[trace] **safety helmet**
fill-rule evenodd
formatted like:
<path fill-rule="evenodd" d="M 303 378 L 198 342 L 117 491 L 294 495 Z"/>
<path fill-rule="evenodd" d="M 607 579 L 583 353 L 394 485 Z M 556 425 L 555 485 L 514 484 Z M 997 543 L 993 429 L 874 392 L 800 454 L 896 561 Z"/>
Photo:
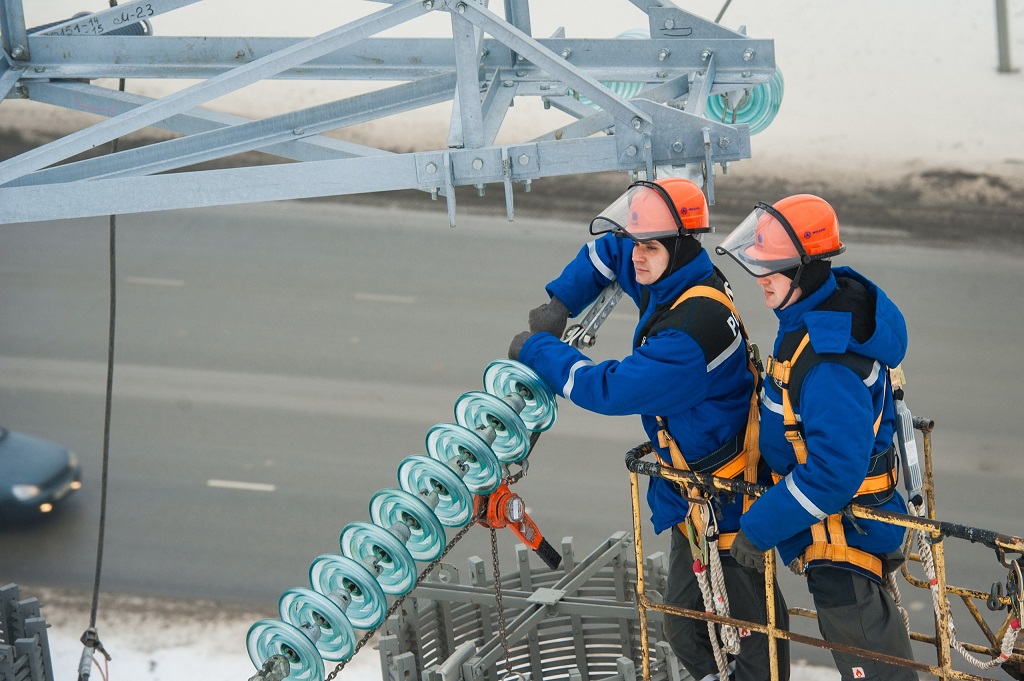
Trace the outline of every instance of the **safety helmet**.
<path fill-rule="evenodd" d="M 800 194 L 785 198 L 770 206 L 759 202 L 755 208 L 716 249 L 717 254 L 731 256 L 750 274 L 758 277 L 794 269 L 798 270 L 796 280 L 799 276 L 799 269 L 813 260 L 827 259 L 846 251 L 839 239 L 839 224 L 835 211 L 824 199 L 810 194 Z"/>
<path fill-rule="evenodd" d="M 641 242 L 710 232 L 707 201 L 700 187 L 690 180 L 675 177 L 660 179 L 654 182 L 638 181 L 630 185 L 626 191 L 590 222 L 590 234 L 597 235 L 611 232 L 617 236 L 630 238 L 637 242 Z"/>

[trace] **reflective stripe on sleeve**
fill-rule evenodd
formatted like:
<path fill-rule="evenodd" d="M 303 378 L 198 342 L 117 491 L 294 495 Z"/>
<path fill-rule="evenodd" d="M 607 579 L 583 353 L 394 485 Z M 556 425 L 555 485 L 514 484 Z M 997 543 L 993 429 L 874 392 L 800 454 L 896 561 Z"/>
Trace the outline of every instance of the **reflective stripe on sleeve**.
<path fill-rule="evenodd" d="M 589 256 L 591 263 L 600 274 L 610 281 L 615 281 L 617 278 L 616 274 L 601 260 L 596 251 L 596 241 L 590 241 L 587 245 Z"/>
<path fill-rule="evenodd" d="M 782 405 L 772 400 L 768 395 L 765 389 L 762 387 L 761 396 L 761 402 L 768 410 L 781 416 L 785 415 Z M 795 414 L 796 418 L 798 422 L 802 421 L 800 414 Z"/>
<path fill-rule="evenodd" d="M 737 333 L 734 340 L 729 347 L 707 365 L 707 372 L 710 373 L 730 357 L 742 343 L 742 335 Z"/>
<path fill-rule="evenodd" d="M 589 360 L 578 360 L 570 369 L 568 379 L 564 386 L 562 391 L 563 395 L 566 399 L 571 399 L 571 391 L 574 385 L 575 374 L 582 366 L 593 366 L 593 362 Z"/>
<path fill-rule="evenodd" d="M 877 382 L 880 373 L 881 367 L 880 363 L 876 360 L 874 362 L 870 373 L 863 381 L 866 386 L 870 387 Z"/>
<path fill-rule="evenodd" d="M 806 511 L 820 520 L 823 520 L 829 516 L 820 510 L 798 487 L 792 477 L 792 472 L 785 477 L 786 487 L 797 501 Z"/>

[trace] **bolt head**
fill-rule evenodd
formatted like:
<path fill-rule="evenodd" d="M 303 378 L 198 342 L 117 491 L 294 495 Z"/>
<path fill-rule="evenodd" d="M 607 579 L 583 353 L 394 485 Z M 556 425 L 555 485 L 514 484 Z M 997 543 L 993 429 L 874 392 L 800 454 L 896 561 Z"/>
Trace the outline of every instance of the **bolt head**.
<path fill-rule="evenodd" d="M 425 167 L 426 172 L 429 174 L 434 174 L 437 170 L 436 164 L 432 162 L 428 162 Z"/>
<path fill-rule="evenodd" d="M 638 151 L 637 147 L 635 145 L 631 145 L 627 147 L 626 151 L 627 155 L 631 157 L 636 155 Z"/>
<path fill-rule="evenodd" d="M 643 120 L 639 117 L 634 117 L 632 120 L 632 125 L 634 129 L 639 131 L 643 125 Z"/>
<path fill-rule="evenodd" d="M 721 136 L 718 141 L 719 148 L 727 148 L 730 144 L 730 140 L 725 136 Z"/>
<path fill-rule="evenodd" d="M 754 56 L 754 52 L 752 50 L 748 49 L 743 52 L 743 56 L 742 57 L 744 61 L 748 61 L 752 60 Z"/>
<path fill-rule="evenodd" d="M 529 162 L 529 156 L 526 154 L 521 154 L 518 158 L 520 165 L 527 165 Z"/>
<path fill-rule="evenodd" d="M 706 61 L 710 58 L 712 54 L 711 50 L 707 49 L 705 49 L 701 51 L 700 56 L 702 61 Z"/>
<path fill-rule="evenodd" d="M 666 19 L 664 22 L 664 28 L 667 29 L 672 29 L 675 27 L 675 23 L 673 19 Z"/>
<path fill-rule="evenodd" d="M 677 141 L 672 144 L 672 150 L 676 153 L 681 153 L 684 147 L 681 141 Z"/>
<path fill-rule="evenodd" d="M 458 3 L 456 7 L 456 11 L 460 14 L 464 14 L 467 8 L 465 3 Z"/>
<path fill-rule="evenodd" d="M 476 170 L 478 170 L 482 169 L 483 165 L 484 165 L 482 159 L 478 158 L 475 158 L 472 163 L 472 167 Z"/>

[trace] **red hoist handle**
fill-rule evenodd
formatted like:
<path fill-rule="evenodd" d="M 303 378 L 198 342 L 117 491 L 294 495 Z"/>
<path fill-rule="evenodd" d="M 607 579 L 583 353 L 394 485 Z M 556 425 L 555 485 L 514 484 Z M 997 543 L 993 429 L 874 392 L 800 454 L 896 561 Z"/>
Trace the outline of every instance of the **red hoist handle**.
<path fill-rule="evenodd" d="M 551 570 L 557 569 L 561 561 L 561 556 L 544 538 L 537 526 L 525 511 L 525 502 L 517 495 L 511 492 L 507 484 L 502 484 L 494 491 L 488 495 L 479 495 L 475 497 L 475 514 L 479 514 L 486 505 L 486 515 L 477 522 L 483 526 L 495 529 L 507 527 L 518 537 L 521 542 L 531 548 Z"/>

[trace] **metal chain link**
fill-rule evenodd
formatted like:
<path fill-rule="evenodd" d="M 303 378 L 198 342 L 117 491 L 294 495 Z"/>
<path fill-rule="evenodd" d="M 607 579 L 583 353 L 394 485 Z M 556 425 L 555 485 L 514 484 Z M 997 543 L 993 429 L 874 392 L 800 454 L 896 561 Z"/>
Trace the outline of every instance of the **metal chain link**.
<path fill-rule="evenodd" d="M 499 563 L 497 544 L 496 531 L 494 528 L 490 528 L 491 549 L 493 569 L 496 604 L 498 615 L 499 634 L 503 650 L 506 675 L 506 678 L 511 678 L 513 674 L 510 659 L 510 651 L 507 638 L 504 607 L 502 598 Z"/>
<path fill-rule="evenodd" d="M 327 675 L 325 681 L 333 681 L 341 671 L 400 607 L 416 587 L 420 585 L 429 574 L 441 563 L 443 559 L 450 551 L 480 519 L 486 515 L 486 506 L 480 512 L 473 516 L 447 544 L 441 554 L 434 560 L 429 563 L 418 576 L 410 592 L 401 596 L 389 607 L 381 624 L 373 629 L 366 632 L 356 645 L 355 649 L 349 658 L 339 663 L 332 672 Z"/>

